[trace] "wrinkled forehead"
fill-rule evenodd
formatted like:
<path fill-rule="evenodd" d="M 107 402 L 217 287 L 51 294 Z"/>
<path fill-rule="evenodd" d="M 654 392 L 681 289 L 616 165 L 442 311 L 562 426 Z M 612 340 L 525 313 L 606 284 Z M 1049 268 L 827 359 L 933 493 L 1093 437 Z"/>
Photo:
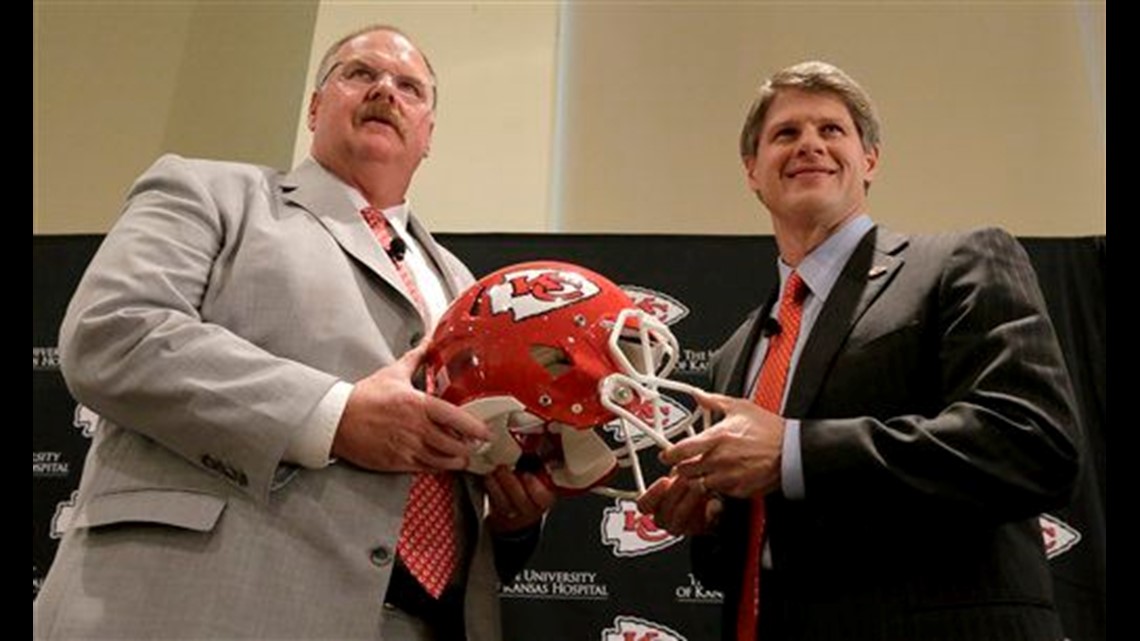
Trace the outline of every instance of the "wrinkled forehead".
<path fill-rule="evenodd" d="M 426 79 L 434 79 L 423 55 L 408 38 L 399 33 L 383 30 L 378 30 L 359 35 L 345 42 L 337 51 L 333 58 L 332 63 L 340 62 L 359 61 L 375 65 L 383 63 L 389 66 L 396 65 L 404 72 L 412 72 Z"/>

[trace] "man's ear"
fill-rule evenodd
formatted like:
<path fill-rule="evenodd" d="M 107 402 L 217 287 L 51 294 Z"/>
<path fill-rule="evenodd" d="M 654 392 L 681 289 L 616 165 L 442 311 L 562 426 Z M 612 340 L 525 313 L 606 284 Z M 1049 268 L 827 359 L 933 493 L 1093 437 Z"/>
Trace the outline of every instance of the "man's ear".
<path fill-rule="evenodd" d="M 424 150 L 422 158 L 426 158 L 430 155 L 430 151 L 433 138 L 435 122 L 434 121 L 434 116 L 429 125 L 427 143 Z"/>
<path fill-rule="evenodd" d="M 755 155 L 741 157 L 746 173 L 746 181 L 749 188 L 752 192 L 757 192 L 759 188 L 759 184 L 754 175 L 757 159 Z"/>
<path fill-rule="evenodd" d="M 307 127 L 310 132 L 314 131 L 316 118 L 320 97 L 320 93 L 318 90 L 314 90 L 311 95 L 307 112 Z"/>
<path fill-rule="evenodd" d="M 879 157 L 880 153 L 879 146 L 875 145 L 869 150 L 865 150 L 864 155 L 865 164 L 866 172 L 865 170 L 864 183 L 865 189 L 869 189 L 869 187 L 874 178 L 879 162 Z"/>

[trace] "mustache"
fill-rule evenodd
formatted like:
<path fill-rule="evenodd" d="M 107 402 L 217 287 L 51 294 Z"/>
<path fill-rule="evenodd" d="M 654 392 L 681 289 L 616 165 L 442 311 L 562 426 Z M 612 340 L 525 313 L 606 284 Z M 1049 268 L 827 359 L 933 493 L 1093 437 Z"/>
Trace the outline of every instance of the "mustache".
<path fill-rule="evenodd" d="M 406 123 L 404 118 L 400 112 L 387 101 L 379 100 L 374 100 L 364 104 L 358 114 L 358 121 L 361 123 L 373 120 L 377 120 L 385 123 L 395 128 L 402 137 L 406 130 Z"/>

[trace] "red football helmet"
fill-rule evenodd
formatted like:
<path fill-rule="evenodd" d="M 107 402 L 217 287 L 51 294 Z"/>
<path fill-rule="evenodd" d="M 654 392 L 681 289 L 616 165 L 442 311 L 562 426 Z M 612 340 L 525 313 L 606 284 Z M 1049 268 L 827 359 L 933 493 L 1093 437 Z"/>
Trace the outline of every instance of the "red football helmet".
<path fill-rule="evenodd" d="M 631 466 L 639 493 L 646 489 L 637 451 L 652 445 L 667 447 L 675 434 L 692 434 L 697 415 L 660 393 L 662 387 L 692 394 L 692 387 L 665 379 L 676 365 L 679 351 L 676 339 L 665 325 L 637 307 L 617 285 L 590 270 L 568 263 L 544 261 L 510 265 L 480 280 L 454 301 L 439 322 L 425 358 L 429 390 L 484 420 L 492 428 L 493 440 L 471 456 L 470 471 L 486 474 L 500 464 L 537 473 L 562 494 L 589 490 L 613 496 L 637 496 L 632 492 L 602 486 L 622 466 Z M 604 426 L 615 432 L 616 449 L 605 439 Z"/>

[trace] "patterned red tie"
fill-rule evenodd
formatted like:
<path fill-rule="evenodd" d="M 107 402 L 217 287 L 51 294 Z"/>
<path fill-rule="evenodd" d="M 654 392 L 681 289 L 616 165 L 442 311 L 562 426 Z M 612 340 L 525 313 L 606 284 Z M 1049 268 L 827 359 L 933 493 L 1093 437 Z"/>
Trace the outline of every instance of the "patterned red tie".
<path fill-rule="evenodd" d="M 455 510 L 457 499 L 454 479 L 451 473 L 423 473 L 416 474 L 412 484 L 396 551 L 410 572 L 432 597 L 439 598 L 459 565 L 459 548 Z M 395 235 L 390 223 L 380 210 L 370 207 L 362 209 L 362 215 L 385 252 L 391 257 L 390 249 Z M 393 257 L 393 263 L 406 289 L 426 323 L 428 312 L 425 302 L 412 274 L 401 257 Z"/>
<path fill-rule="evenodd" d="M 798 273 L 793 271 L 787 280 L 780 302 L 778 317 L 780 331 L 770 338 L 753 399 L 756 404 L 774 413 L 780 413 L 790 363 L 799 332 L 804 300 L 809 290 Z M 760 570 L 765 524 L 765 505 L 763 497 L 755 497 L 751 502 L 748 547 L 737 620 L 737 640 L 752 641 L 756 639 L 759 610 Z"/>

